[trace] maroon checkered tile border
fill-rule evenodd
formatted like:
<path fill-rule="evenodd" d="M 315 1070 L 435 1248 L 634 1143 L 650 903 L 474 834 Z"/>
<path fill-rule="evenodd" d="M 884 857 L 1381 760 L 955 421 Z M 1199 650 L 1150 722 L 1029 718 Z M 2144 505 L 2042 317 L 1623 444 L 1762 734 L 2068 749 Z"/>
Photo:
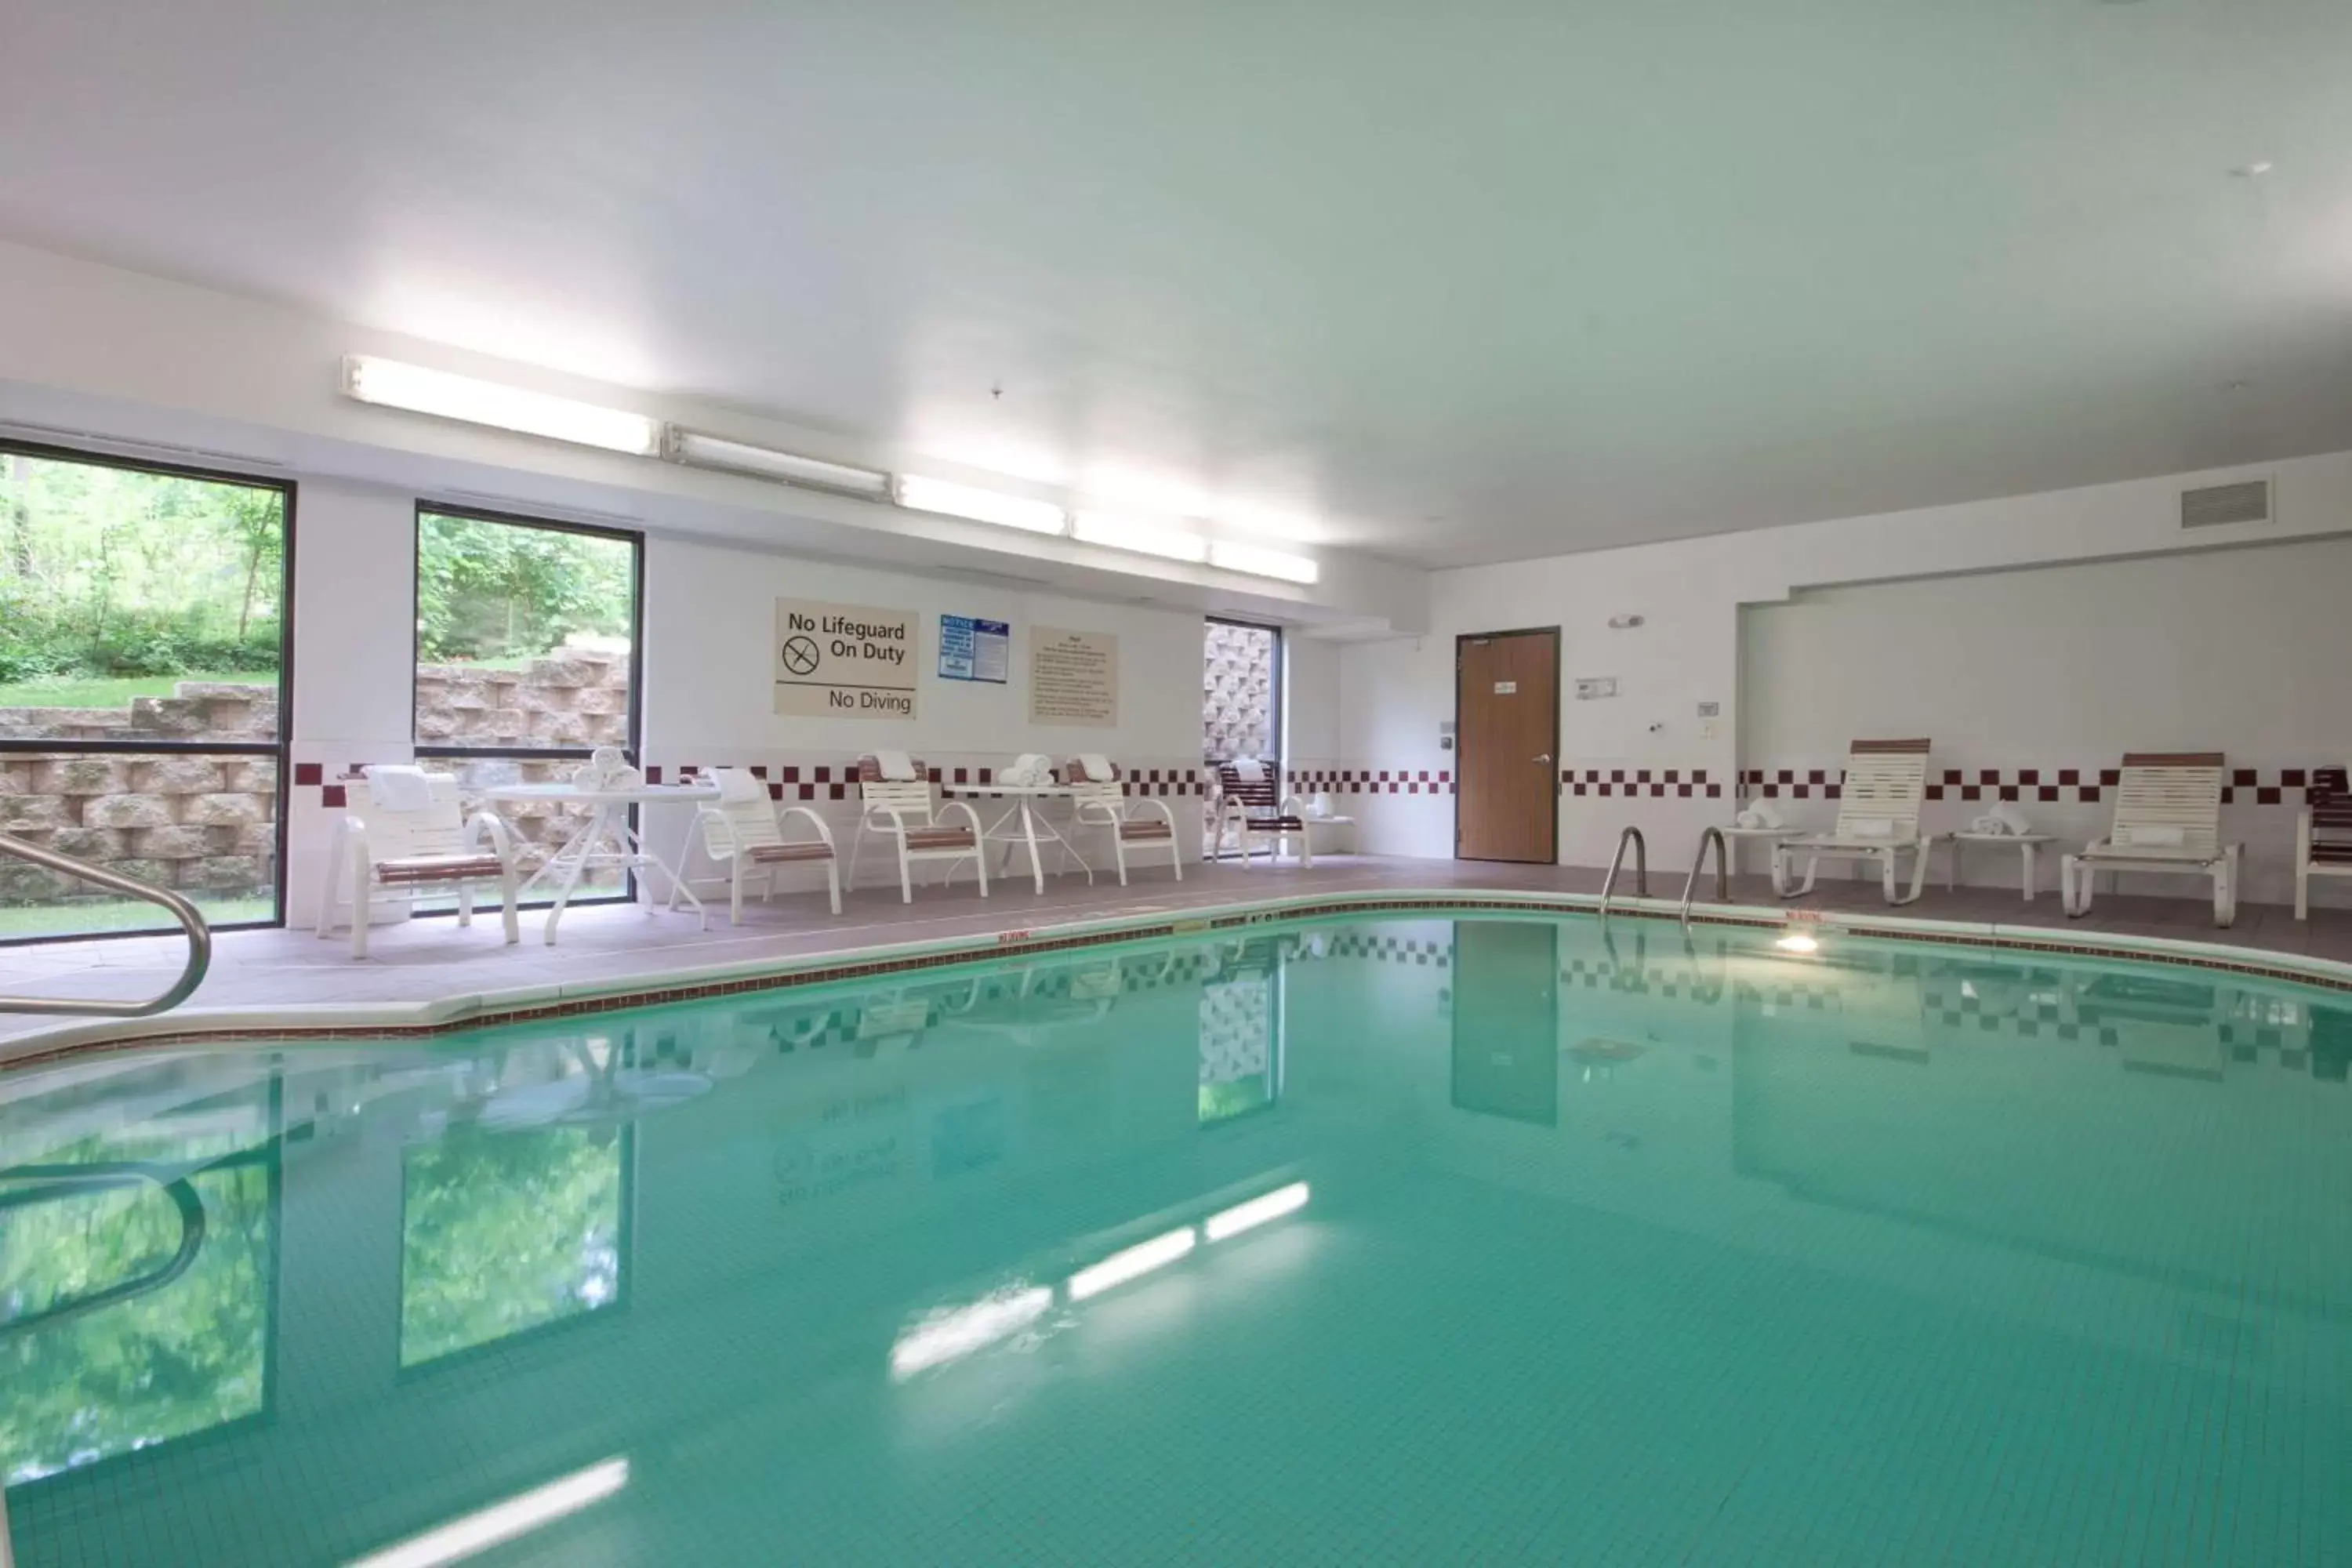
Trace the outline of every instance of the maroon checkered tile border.
<path fill-rule="evenodd" d="M 2120 768 L 1931 769 L 1924 795 L 1927 801 L 1999 801 L 2066 804 L 2103 802 L 2120 781 Z M 2222 804 L 2300 806 L 2305 805 L 2315 767 L 2233 769 L 2221 795 Z M 1843 770 L 1836 768 L 1744 770 L 1739 778 L 1742 796 L 1839 799 Z"/>
<path fill-rule="evenodd" d="M 1617 769 L 1569 770 L 1561 774 L 1561 783 L 1568 795 L 1630 797 L 1722 798 L 1722 782 L 1709 779 L 1707 770 Z"/>
<path fill-rule="evenodd" d="M 809 765 L 751 764 L 749 771 L 766 781 L 772 799 L 803 801 L 848 799 L 857 773 L 855 758 L 845 763 Z M 1210 787 L 1198 772 L 1171 768 L 1139 770 L 1124 783 L 1129 795 L 1206 795 Z M 319 789 L 321 806 L 340 810 L 348 804 L 343 781 L 358 775 L 370 763 L 348 763 L 331 781 L 325 774 L 325 764 L 311 763 L 294 765 L 294 786 Z M 992 767 L 929 767 L 929 780 L 951 791 L 958 784 L 988 784 L 994 778 Z M 690 782 L 719 764 L 647 764 L 644 771 L 649 784 Z"/>
<path fill-rule="evenodd" d="M 1449 771 L 1412 770 L 1312 769 L 1290 771 L 1286 775 L 1289 788 L 1294 792 L 1324 793 L 1345 795 L 1444 795 L 1455 793 L 1455 784 Z"/>

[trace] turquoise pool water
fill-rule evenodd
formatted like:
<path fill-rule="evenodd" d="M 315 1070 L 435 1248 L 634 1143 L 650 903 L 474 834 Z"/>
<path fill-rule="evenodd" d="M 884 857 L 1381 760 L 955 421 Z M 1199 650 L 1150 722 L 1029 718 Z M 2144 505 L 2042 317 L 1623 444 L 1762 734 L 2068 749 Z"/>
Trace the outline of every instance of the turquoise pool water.
<path fill-rule="evenodd" d="M 2352 1561 L 2352 998 L 2201 972 L 1836 939 L 1801 958 L 1751 932 L 1703 931 L 1694 951 L 1665 926 L 1493 918 L 1381 920 L 1120 948 L 414 1044 L 197 1049 L 0 1076 L 0 1458 L 19 1565 L 1014 1563 L 2327 1563 Z"/>

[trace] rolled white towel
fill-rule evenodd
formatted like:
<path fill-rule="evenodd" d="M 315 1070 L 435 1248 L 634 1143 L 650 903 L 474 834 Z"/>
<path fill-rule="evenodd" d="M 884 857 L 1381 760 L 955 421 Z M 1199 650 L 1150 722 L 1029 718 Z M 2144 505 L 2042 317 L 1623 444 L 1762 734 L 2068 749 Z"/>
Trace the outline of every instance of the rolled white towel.
<path fill-rule="evenodd" d="M 1230 764 L 1243 782 L 1248 784 L 1256 784 L 1265 778 L 1265 769 L 1263 764 L 1255 757 L 1238 756 L 1232 759 Z"/>
<path fill-rule="evenodd" d="M 1734 826 L 1743 829 L 1756 830 L 1765 828 L 1767 825 L 1760 812 L 1753 808 L 1739 810 L 1735 818 Z"/>
<path fill-rule="evenodd" d="M 904 750 L 878 750 L 873 753 L 883 779 L 891 782 L 908 782 L 917 778 L 911 754 Z"/>
<path fill-rule="evenodd" d="M 2005 832 L 2012 836 L 2023 836 L 2032 831 L 2030 820 L 2013 803 L 2003 801 L 1995 805 L 1989 815 L 2001 822 Z"/>
<path fill-rule="evenodd" d="M 1087 752 L 1079 754 L 1078 760 L 1086 771 L 1089 779 L 1097 782 L 1111 782 L 1116 776 L 1116 770 L 1106 754 Z"/>
<path fill-rule="evenodd" d="M 382 810 L 400 814 L 420 813 L 431 809 L 431 776 L 422 768 L 411 765 L 376 765 L 364 770 L 373 800 Z"/>
<path fill-rule="evenodd" d="M 1758 825 L 1765 827 L 1778 829 L 1788 825 L 1771 799 L 1758 797 L 1751 802 L 1748 811 L 1757 818 Z"/>
<path fill-rule="evenodd" d="M 1009 785 L 1026 788 L 1042 787 L 1052 783 L 1052 764 L 1050 757 L 1040 753 L 1021 753 L 1010 766 L 999 772 L 997 781 Z"/>
<path fill-rule="evenodd" d="M 2011 830 L 2006 822 L 1996 814 L 1988 813 L 1977 816 L 1970 821 L 1968 831 L 1972 834 L 1985 836 L 2007 836 Z"/>

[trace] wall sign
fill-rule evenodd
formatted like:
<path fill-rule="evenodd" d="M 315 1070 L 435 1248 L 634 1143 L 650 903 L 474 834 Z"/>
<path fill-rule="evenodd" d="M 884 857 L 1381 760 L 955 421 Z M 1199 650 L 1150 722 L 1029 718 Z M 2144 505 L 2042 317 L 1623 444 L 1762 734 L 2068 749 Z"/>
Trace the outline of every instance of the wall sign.
<path fill-rule="evenodd" d="M 1009 682 L 1010 626 L 1008 623 L 946 614 L 941 615 L 937 671 L 941 679 L 1002 684 Z"/>
<path fill-rule="evenodd" d="M 786 716 L 885 719 L 912 719 L 916 714 L 918 675 L 915 659 L 916 617 L 909 612 L 819 602 L 778 599 L 773 663 L 774 712 Z"/>
<path fill-rule="evenodd" d="M 1516 695 L 1517 690 L 1516 680 L 1502 680 L 1492 683 L 1494 695 Z"/>
<path fill-rule="evenodd" d="M 1111 634 L 1063 630 L 1033 626 L 1030 681 L 1030 717 L 1033 723 L 1075 727 L 1115 727 L 1118 721 L 1118 638 Z"/>

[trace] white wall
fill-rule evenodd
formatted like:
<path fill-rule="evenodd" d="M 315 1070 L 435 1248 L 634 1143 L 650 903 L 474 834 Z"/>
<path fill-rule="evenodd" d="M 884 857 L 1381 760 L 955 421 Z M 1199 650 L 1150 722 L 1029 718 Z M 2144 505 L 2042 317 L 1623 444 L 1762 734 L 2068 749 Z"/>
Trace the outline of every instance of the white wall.
<path fill-rule="evenodd" d="M 1685 865 L 1702 826 L 1728 818 L 1748 716 L 1740 709 L 1741 606 L 1783 602 L 1800 589 L 2179 553 L 2186 542 L 2210 548 L 2352 531 L 2352 453 L 2256 467 L 1436 574 L 1429 637 L 1346 647 L 1342 653 L 1342 751 L 1354 770 L 1451 770 L 1452 754 L 1438 749 L 1439 724 L 1453 716 L 1453 638 L 1459 633 L 1557 625 L 1562 628 L 1563 677 L 1615 676 L 1617 698 L 1580 703 L 1563 689 L 1562 762 L 1568 769 L 1704 774 L 1707 784 L 1685 800 L 1663 784 L 1664 795 L 1561 795 L 1561 860 L 1602 865 L 1622 825 L 1643 825 L 1662 863 Z M 1452 801 L 1446 796 L 1379 794 L 1349 801 L 1374 852 L 1439 857 L 1451 854 Z M 2274 479 L 2276 522 L 2180 532 L 2177 495 L 2183 487 L 2258 476 Z M 2309 688 L 2276 727 L 2308 731 L 2295 749 L 2308 755 L 2342 743 L 2341 710 Z M 2220 686 L 2183 694 L 2184 710 L 2257 703 L 2251 660 Z M 2186 661 L 2210 632 L 2168 611 L 2161 617 Z M 2284 847 L 2293 816 L 2274 808 L 2248 836 Z M 2214 573 L 2267 572 L 2256 553 L 2212 556 Z M 2258 591 L 2231 598 L 2242 629 L 2262 616 Z M 1937 739 L 1948 766 L 1999 766 L 2001 759 L 1964 756 Z M 2352 595 L 2352 582 L 2318 574 L 2315 597 Z M 1643 615 L 1641 628 L 1611 631 L 1611 616 Z M 2326 665 L 2326 647 L 2297 650 L 2295 659 Z M 1712 724 L 1696 714 L 1702 701 L 1723 704 Z M 2059 612 L 2038 604 L 2032 616 L 2047 621 Z"/>
<path fill-rule="evenodd" d="M 1811 591 L 1742 612 L 1743 767 L 1767 775 L 1837 769 L 1853 736 L 1928 735 L 1937 743 L 1931 780 L 1955 769 L 1966 776 L 1926 809 L 1931 830 L 1960 828 L 2008 787 L 2037 826 L 2075 841 L 2103 834 L 2113 815 L 2111 797 L 2089 803 L 2056 781 L 2068 769 L 2089 786 L 2126 751 L 2219 751 L 2258 777 L 2255 788 L 2233 790 L 2224 830 L 2248 843 L 2249 896 L 2277 901 L 2292 897 L 2288 832 L 2302 794 L 2290 785 L 2267 805 L 2258 795 L 2296 770 L 2352 760 L 2352 715 L 2338 681 L 2352 648 L 2345 596 L 2352 588 L 2352 536 L 2271 546 Z M 1981 879 L 2015 885 L 2016 856 L 1980 856 Z M 1817 799 L 1786 808 L 1813 817 L 1834 810 Z"/>
<path fill-rule="evenodd" d="M 658 538 L 649 542 L 646 562 L 646 762 L 666 769 L 753 764 L 799 768 L 814 798 L 803 803 L 788 788 L 787 803 L 814 805 L 835 826 L 846 852 L 855 804 L 831 800 L 831 785 L 860 753 L 882 747 L 911 750 L 928 764 L 947 769 L 1000 767 L 1022 752 L 1041 752 L 1060 760 L 1080 752 L 1103 752 L 1129 772 L 1160 776 L 1139 786 L 1169 800 L 1187 856 L 1198 853 L 1202 618 L 1179 612 L 1104 604 Z M 813 599 L 917 614 L 917 712 L 913 720 L 782 718 L 773 713 L 772 644 L 779 597 Z M 1110 730 L 1029 723 L 1029 639 L 1039 626 L 1113 634 L 1118 637 L 1118 724 Z M 1013 625 L 1012 677 L 1004 686 L 941 679 L 937 675 L 938 620 L 942 612 L 1004 621 Z M 654 829 L 669 845 L 684 836 L 683 821 Z M 1004 808 L 977 803 L 984 821 Z M 826 784 L 814 782 L 819 766 L 831 770 Z"/>
<path fill-rule="evenodd" d="M 827 768 L 834 782 L 862 751 L 903 746 L 939 767 L 998 767 L 1024 750 L 1061 757 L 1102 750 L 1129 769 L 1158 773 L 1173 814 L 1188 857 L 1198 852 L 1202 623 L 1198 615 L 967 585 L 941 578 L 845 566 L 656 535 L 646 541 L 644 761 L 667 770 L 731 764 Z M 340 814 L 325 805 L 327 786 L 353 765 L 407 761 L 412 752 L 415 497 L 343 481 L 299 477 L 295 539 L 295 668 L 292 754 L 295 768 L 317 767 L 321 783 L 289 787 L 289 921 L 314 921 L 327 851 Z M 919 616 L 918 717 L 910 721 L 780 718 L 773 713 L 771 646 L 777 597 L 805 597 L 913 611 Z M 1114 730 L 1032 726 L 1027 721 L 1027 638 L 1038 626 L 1112 633 L 1119 637 L 1119 722 Z M 1011 680 L 1003 686 L 939 680 L 936 674 L 938 616 L 943 611 L 1007 621 L 1014 627 Z M 658 851 L 673 858 L 687 847 L 689 814 L 675 809 L 651 814 L 646 828 Z M 845 836 L 855 807 L 831 799 L 828 785 L 812 801 Z M 689 858 L 690 876 L 709 870 L 698 855 Z"/>

